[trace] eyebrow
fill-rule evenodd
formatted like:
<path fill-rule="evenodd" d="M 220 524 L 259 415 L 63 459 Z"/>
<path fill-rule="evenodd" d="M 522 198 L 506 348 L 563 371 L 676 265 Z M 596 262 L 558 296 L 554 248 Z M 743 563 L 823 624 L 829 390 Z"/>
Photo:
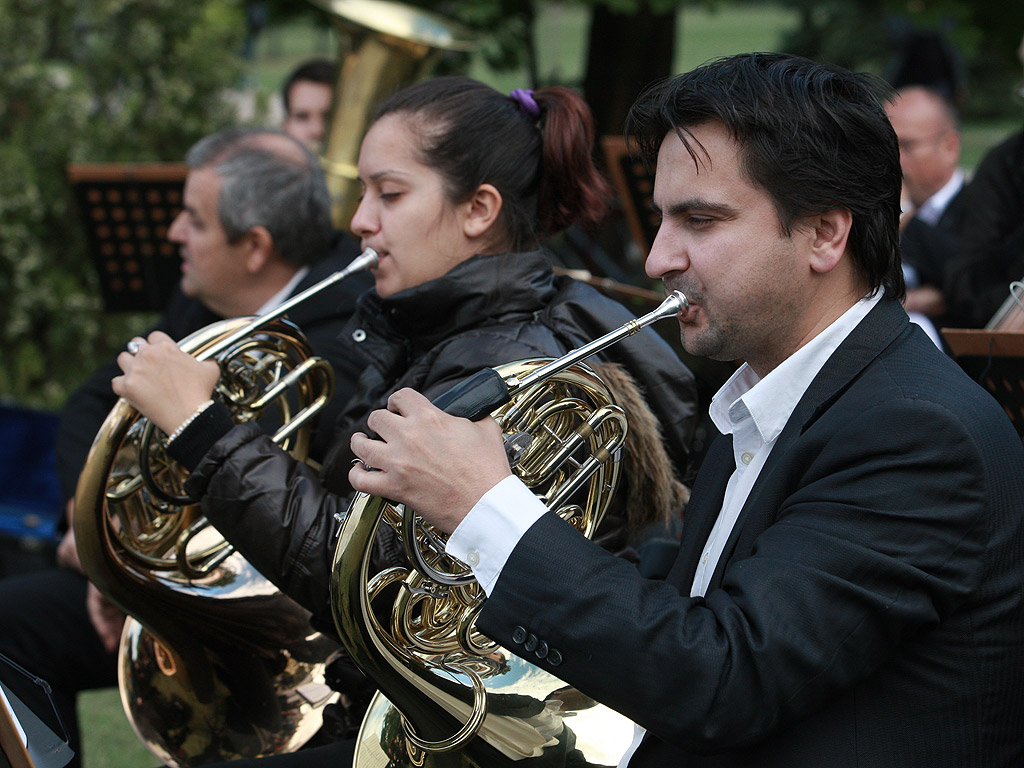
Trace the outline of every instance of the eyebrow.
<path fill-rule="evenodd" d="M 393 177 L 403 178 L 409 176 L 409 174 L 400 170 L 390 169 L 385 169 L 372 174 L 368 177 L 367 181 L 379 182 L 382 178 Z M 358 177 L 359 181 L 363 181 L 362 177 Z"/>
<path fill-rule="evenodd" d="M 672 203 L 667 206 L 667 210 L 663 212 L 659 205 L 652 200 L 651 205 L 654 211 L 660 215 L 677 216 L 696 210 L 727 216 L 735 216 L 738 212 L 737 208 L 721 203 L 716 203 L 701 197 L 695 197 Z"/>

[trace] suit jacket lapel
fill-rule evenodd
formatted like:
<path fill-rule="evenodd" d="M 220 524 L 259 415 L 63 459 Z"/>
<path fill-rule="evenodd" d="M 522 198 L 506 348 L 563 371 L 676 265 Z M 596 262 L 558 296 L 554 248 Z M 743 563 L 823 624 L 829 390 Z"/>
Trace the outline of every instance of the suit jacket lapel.
<path fill-rule="evenodd" d="M 785 462 L 786 454 L 795 441 L 827 410 L 868 364 L 908 328 L 909 319 L 901 304 L 893 299 L 883 298 L 848 336 L 815 377 L 780 434 L 739 515 L 708 587 L 708 591 L 720 585 L 726 566 L 741 539 L 745 536 L 757 536 L 770 521 L 764 521 L 751 525 L 753 517 L 759 515 L 776 515 L 776 508 L 766 509 L 758 503 L 761 492 L 772 480 L 772 475 L 776 468 Z M 698 558 L 710 530 L 709 526 L 697 551 Z"/>

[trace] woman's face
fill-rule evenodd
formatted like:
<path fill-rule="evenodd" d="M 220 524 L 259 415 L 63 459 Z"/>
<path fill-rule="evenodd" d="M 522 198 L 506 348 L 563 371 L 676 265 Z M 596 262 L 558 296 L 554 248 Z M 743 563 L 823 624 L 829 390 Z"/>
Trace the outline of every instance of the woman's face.
<path fill-rule="evenodd" d="M 392 114 L 379 119 L 370 129 L 362 143 L 358 164 L 358 179 L 362 189 L 360 203 L 351 221 L 351 229 L 360 240 L 363 248 L 372 247 L 381 258 L 374 272 L 378 295 L 386 297 L 444 275 L 453 267 L 475 254 L 475 242 L 466 234 L 463 206 L 450 204 L 445 197 L 442 177 L 434 170 L 422 164 L 418 158 L 416 124 L 402 114 Z"/>

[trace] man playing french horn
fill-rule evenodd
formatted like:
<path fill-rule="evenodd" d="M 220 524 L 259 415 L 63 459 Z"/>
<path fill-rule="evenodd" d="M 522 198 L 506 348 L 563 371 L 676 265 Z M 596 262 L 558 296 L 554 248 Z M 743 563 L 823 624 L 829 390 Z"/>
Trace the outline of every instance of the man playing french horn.
<path fill-rule="evenodd" d="M 297 140 L 276 131 L 231 128 L 203 138 L 187 154 L 188 171 L 182 211 L 168 228 L 168 239 L 179 247 L 183 265 L 183 280 L 156 328 L 176 340 L 229 316 L 260 314 L 345 266 L 359 252 L 353 240 L 332 229 L 329 197 L 319 162 Z M 81 761 L 76 700 L 78 691 L 117 685 L 116 651 L 124 616 L 92 587 L 88 588 L 91 616 L 86 612 L 87 586 L 70 528 L 60 547 L 60 568 L 23 575 L 0 582 L 0 650 L 48 682 L 76 754 L 72 768 Z M 58 474 L 63 495 L 72 509 L 77 479 L 101 424 L 118 401 L 109 380 L 120 371 L 113 360 L 95 372 L 70 397 L 63 411 L 57 443 Z M 363 274 L 297 308 L 290 316 L 300 325 L 315 352 L 329 360 L 337 371 L 336 402 L 344 401 L 352 393 L 357 373 L 336 343 L 339 332 L 369 280 Z M 46 718 L 51 709 L 41 688 L 0 664 L 2 679 L 37 713 Z M 310 455 L 321 460 L 329 442 L 329 429 L 311 442 Z"/>
<path fill-rule="evenodd" d="M 166 335 L 156 333 L 118 358 L 124 373 L 113 380 L 113 388 L 169 437 L 166 451 L 192 472 L 185 487 L 212 522 L 255 567 L 321 619 L 323 629 L 332 626 L 327 590 L 334 538 L 349 501 L 350 436 L 366 429 L 366 417 L 400 387 L 413 387 L 433 397 L 484 367 L 521 359 L 555 357 L 633 318 L 625 308 L 581 282 L 555 275 L 539 241 L 572 225 L 594 223 L 605 211 L 609 190 L 592 163 L 593 127 L 588 108 L 577 94 L 559 87 L 502 94 L 469 78 L 439 78 L 402 90 L 381 104 L 363 142 L 357 167 L 363 195 L 350 228 L 376 254 L 375 288 L 363 295 L 340 340 L 363 371 L 334 428 L 332 447 L 320 473 L 291 458 L 254 425 L 234 425 L 227 408 L 210 396 L 221 373 L 217 365 L 185 355 Z M 609 459 L 624 453 L 626 487 L 638 503 L 626 514 L 611 514 L 602 530 L 609 548 L 621 552 L 646 530 L 679 514 L 686 494 L 680 480 L 686 468 L 697 411 L 694 378 L 660 336 L 646 329 L 615 348 L 595 369 L 634 421 L 624 448 L 612 448 Z M 393 536 L 381 535 L 375 543 L 374 564 L 405 563 L 405 556 Z M 302 751 L 302 765 L 335 764 L 345 746 Z"/>
<path fill-rule="evenodd" d="M 964 768 L 1017 766 L 1024 762 L 1024 567 L 1024 448 L 1001 407 L 912 324 L 899 302 L 904 290 L 897 241 L 901 178 L 896 138 L 869 79 L 786 54 L 747 54 L 716 61 L 653 87 L 632 108 L 629 133 L 658 165 L 653 199 L 663 218 L 646 271 L 689 299 L 679 321 L 683 347 L 693 354 L 745 362 L 711 402 L 711 416 L 721 432 L 702 463 L 687 510 L 679 555 L 666 581 L 645 579 L 577 534 L 512 477 L 500 429 L 487 417 L 477 423 L 445 415 L 414 390 L 397 391 L 367 422 L 376 437 L 353 435 L 351 482 L 359 491 L 409 505 L 449 537 L 446 552 L 469 565 L 488 596 L 475 625 L 490 638 L 635 721 L 638 735 L 620 766 Z"/>

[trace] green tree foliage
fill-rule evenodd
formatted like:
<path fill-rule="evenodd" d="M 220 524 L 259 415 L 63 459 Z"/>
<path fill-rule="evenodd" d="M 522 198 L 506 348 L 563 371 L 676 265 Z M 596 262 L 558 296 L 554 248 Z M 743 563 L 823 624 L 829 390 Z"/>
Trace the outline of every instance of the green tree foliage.
<path fill-rule="evenodd" d="M 809 0 L 781 0 L 783 4 L 800 12 L 801 24 L 783 43 L 785 50 L 850 68 L 869 71 L 885 76 L 901 31 L 908 29 L 937 32 L 962 56 L 966 67 L 965 98 L 961 110 L 970 118 L 1003 117 L 1020 113 L 1011 98 L 1013 85 L 1020 80 L 1021 72 L 1016 52 L 1024 30 L 1024 4 L 1017 0 L 1006 3 L 994 3 L 988 0 Z"/>
<path fill-rule="evenodd" d="M 74 161 L 180 161 L 188 147 L 202 135 L 235 121 L 235 112 L 224 92 L 241 78 L 239 51 L 245 28 L 238 3 L 225 0 L 182 2 L 171 0 L 0 0 L 0 349 L 0 398 L 31 407 L 58 408 L 75 384 L 100 361 L 108 358 L 130 333 L 144 328 L 153 317 L 114 315 L 102 311 L 97 277 L 66 177 L 67 163 Z"/>

